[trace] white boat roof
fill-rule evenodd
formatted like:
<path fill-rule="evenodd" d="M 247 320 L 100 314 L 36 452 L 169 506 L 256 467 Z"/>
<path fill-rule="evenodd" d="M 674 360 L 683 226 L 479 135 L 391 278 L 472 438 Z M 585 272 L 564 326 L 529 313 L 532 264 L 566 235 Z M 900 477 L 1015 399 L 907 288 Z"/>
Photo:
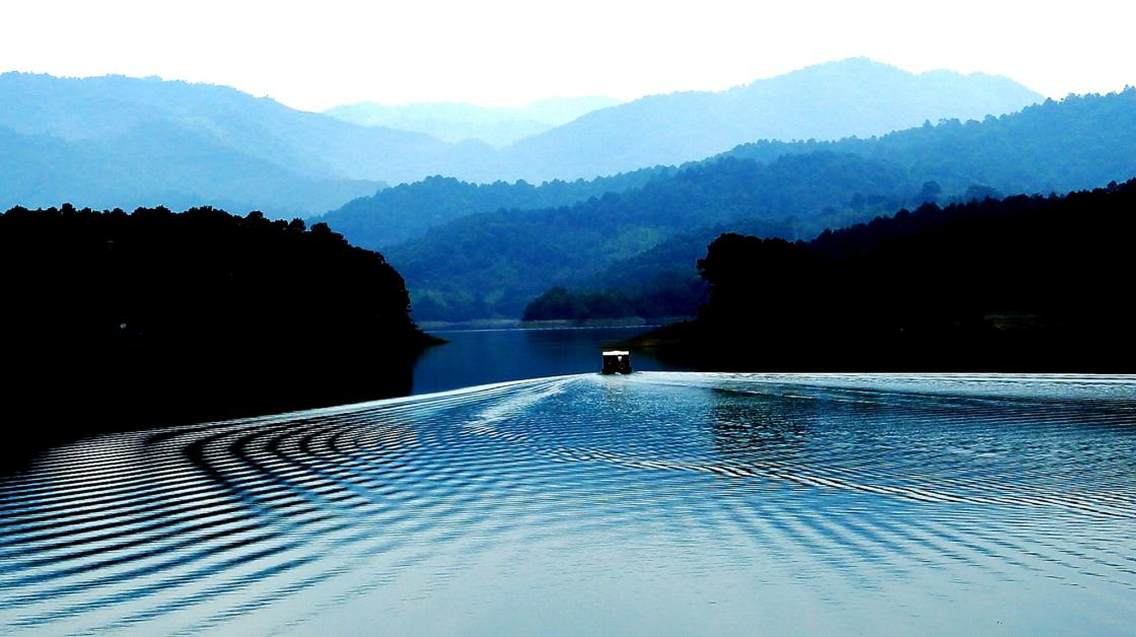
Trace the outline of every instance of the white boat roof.
<path fill-rule="evenodd" d="M 609 351 L 603 351 L 602 354 L 604 356 L 629 356 L 629 352 L 620 350 L 611 350 Z"/>

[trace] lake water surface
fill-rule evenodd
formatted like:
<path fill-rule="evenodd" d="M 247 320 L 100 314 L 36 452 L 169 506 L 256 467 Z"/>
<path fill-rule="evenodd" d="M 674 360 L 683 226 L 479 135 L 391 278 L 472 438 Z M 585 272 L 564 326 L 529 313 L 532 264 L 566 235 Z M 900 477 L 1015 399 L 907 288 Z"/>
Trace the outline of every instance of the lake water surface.
<path fill-rule="evenodd" d="M 1136 377 L 896 375 L 746 375 L 646 372 L 620 378 L 586 374 L 529 380 L 258 419 L 101 436 L 55 449 L 22 473 L 0 477 L 0 633 L 87 634 L 593 634 L 1048 634 L 1131 635 L 1136 622 Z"/>
<path fill-rule="evenodd" d="M 445 344 L 430 348 L 419 359 L 414 370 L 413 393 L 420 394 L 503 381 L 599 371 L 601 363 L 601 350 L 654 328 L 645 326 L 627 327 L 527 329 L 434 330 L 431 334 L 447 340 Z M 666 370 L 668 366 L 641 352 L 636 352 L 632 359 L 637 370 Z"/>

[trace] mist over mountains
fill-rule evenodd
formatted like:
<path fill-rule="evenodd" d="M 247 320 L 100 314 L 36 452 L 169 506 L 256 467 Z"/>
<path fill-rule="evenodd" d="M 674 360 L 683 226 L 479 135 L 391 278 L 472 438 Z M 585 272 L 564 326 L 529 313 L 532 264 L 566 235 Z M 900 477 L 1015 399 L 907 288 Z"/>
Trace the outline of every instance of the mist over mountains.
<path fill-rule="evenodd" d="M 619 104 L 618 100 L 602 96 L 542 99 L 520 107 L 488 107 L 451 102 L 390 105 L 368 102 L 338 106 L 324 112 L 329 115 L 351 123 L 367 126 L 378 126 L 423 133 L 447 142 L 480 141 L 498 148 L 567 123 L 587 113 Z"/>
<path fill-rule="evenodd" d="M 19 73 L 0 74 L 0 165 L 6 173 L 0 184 L 0 205 L 42 206 L 71 201 L 81 206 L 130 208 L 142 205 L 187 206 L 209 204 L 235 210 L 259 209 L 278 217 L 319 214 L 377 190 L 383 185 L 417 181 L 431 175 L 445 175 L 472 182 L 574 180 L 699 159 L 757 139 L 826 139 L 885 132 L 940 118 L 968 118 L 1014 111 L 1040 97 L 1006 78 L 938 72 L 916 75 L 867 60 L 848 60 L 819 66 L 722 92 L 694 92 L 650 97 L 592 111 L 568 122 L 575 112 L 598 104 L 553 102 L 534 105 L 523 112 L 538 121 L 567 122 L 500 148 L 475 139 L 452 143 L 421 132 L 347 122 L 324 114 L 305 112 L 221 86 L 115 76 L 76 79 Z M 501 132 L 480 135 L 502 142 Z M 467 133 L 432 133 L 452 139 Z"/>
<path fill-rule="evenodd" d="M 0 124 L 7 174 L 0 186 L 0 203 L 32 206 L 69 200 L 92 206 L 129 208 L 140 205 L 225 204 L 234 209 L 256 208 L 281 215 L 319 211 L 342 203 L 345 198 L 372 192 L 381 184 L 376 175 L 409 176 L 428 171 L 429 165 L 414 162 L 453 150 L 450 146 L 421 134 L 351 125 L 325 116 L 298 111 L 269 99 L 259 99 L 227 87 L 115 76 L 75 79 L 15 73 L 0 74 Z"/>

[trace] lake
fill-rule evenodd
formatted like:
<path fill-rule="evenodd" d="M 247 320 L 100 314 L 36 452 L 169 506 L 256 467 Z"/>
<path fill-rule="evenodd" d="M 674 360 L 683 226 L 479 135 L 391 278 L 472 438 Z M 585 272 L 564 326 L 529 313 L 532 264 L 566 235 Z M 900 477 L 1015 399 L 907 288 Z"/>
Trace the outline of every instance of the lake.
<path fill-rule="evenodd" d="M 421 355 L 414 369 L 413 393 L 420 394 L 503 381 L 599 371 L 601 350 L 650 330 L 650 326 L 628 327 L 520 329 L 444 330 L 430 333 L 450 342 L 429 349 Z M 633 363 L 639 370 L 665 370 L 673 369 L 642 352 L 634 352 Z"/>
<path fill-rule="evenodd" d="M 262 418 L 99 436 L 54 449 L 22 472 L 0 477 L 0 633 L 87 634 L 671 634 L 1132 635 L 1136 609 L 1136 377 L 1108 376 L 706 374 L 640 371 L 628 377 L 584 374 L 534 379 Z"/>

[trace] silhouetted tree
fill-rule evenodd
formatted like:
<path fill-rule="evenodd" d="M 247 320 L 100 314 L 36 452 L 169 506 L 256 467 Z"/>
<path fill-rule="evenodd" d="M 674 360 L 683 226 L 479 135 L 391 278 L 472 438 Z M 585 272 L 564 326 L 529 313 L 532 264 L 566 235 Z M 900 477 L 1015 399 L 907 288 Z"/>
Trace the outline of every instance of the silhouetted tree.
<path fill-rule="evenodd" d="M 379 254 L 351 246 L 321 222 L 306 230 L 302 221 L 268 221 L 256 210 L 241 218 L 207 207 L 175 214 L 164 208 L 98 212 L 65 204 L 58 208 L 31 211 L 17 207 L 0 216 L 0 265 L 5 309 L 0 315 L 5 364 L 18 378 L 5 394 L 27 408 L 61 410 L 40 427 L 45 431 L 87 430 L 271 411 L 409 392 L 411 364 L 427 339 L 409 318 L 409 298 L 402 278 Z"/>
<path fill-rule="evenodd" d="M 1131 328 L 1135 317 L 1127 293 L 1134 270 L 1130 243 L 1136 229 L 1136 182 L 1061 196 L 1019 196 L 1001 200 L 986 199 L 939 208 L 931 204 L 842 230 L 824 232 L 810 243 L 725 234 L 713 241 L 698 268 L 710 287 L 709 301 L 696 322 L 674 330 L 683 334 L 685 353 L 712 367 L 779 369 L 990 369 L 1092 371 L 1136 369 L 1136 337 Z"/>

